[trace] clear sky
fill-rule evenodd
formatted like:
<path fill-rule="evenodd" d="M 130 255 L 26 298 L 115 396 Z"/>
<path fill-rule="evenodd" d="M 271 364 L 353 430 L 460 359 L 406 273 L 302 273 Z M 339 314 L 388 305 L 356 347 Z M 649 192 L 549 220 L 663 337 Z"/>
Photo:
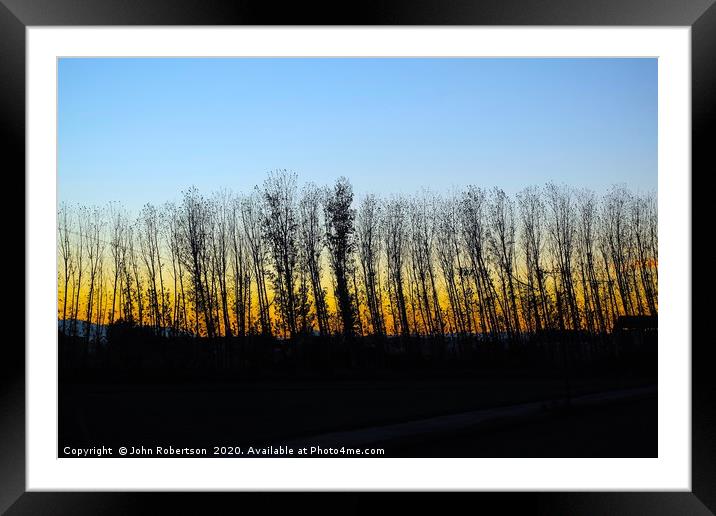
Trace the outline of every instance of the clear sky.
<path fill-rule="evenodd" d="M 181 190 L 193 184 L 206 194 L 223 187 L 242 192 L 263 181 L 266 171 L 280 168 L 296 171 L 301 182 L 331 183 L 340 175 L 348 176 L 357 192 L 413 192 L 425 186 L 438 191 L 467 184 L 502 187 L 511 194 L 526 186 L 553 181 L 602 190 L 614 183 L 624 183 L 633 190 L 656 190 L 657 180 L 657 59 L 488 59 L 418 58 L 348 59 L 306 58 L 158 59 L 66 58 L 59 61 L 58 122 L 58 199 L 92 205 L 118 200 L 134 211 L 146 202 L 160 203 L 179 197 Z"/>

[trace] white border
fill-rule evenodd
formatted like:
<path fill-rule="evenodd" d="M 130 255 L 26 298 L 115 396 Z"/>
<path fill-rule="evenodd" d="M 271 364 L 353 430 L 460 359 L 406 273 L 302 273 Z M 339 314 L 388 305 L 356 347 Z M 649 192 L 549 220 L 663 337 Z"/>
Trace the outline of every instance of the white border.
<path fill-rule="evenodd" d="M 613 490 L 690 490 L 690 338 L 690 28 L 664 28 L 268 28 L 68 28 L 29 27 L 27 33 L 27 253 L 29 269 L 26 278 L 27 391 L 27 490 L 167 490 L 302 489 Z M 56 321 L 54 317 L 56 306 L 56 201 L 56 60 L 58 56 L 576 56 L 659 56 L 658 159 L 660 285 L 659 392 L 659 459 L 282 459 L 260 460 L 201 459 L 57 459 L 56 388 L 57 376 Z"/>

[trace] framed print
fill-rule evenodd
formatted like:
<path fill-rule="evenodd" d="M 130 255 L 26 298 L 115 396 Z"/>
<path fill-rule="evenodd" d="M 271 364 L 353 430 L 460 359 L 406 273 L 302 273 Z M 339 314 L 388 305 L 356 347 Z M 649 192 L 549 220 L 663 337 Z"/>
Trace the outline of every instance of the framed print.
<path fill-rule="evenodd" d="M 549 4 L 512 10 L 497 6 L 366 8 L 349 21 L 330 11 L 275 14 L 241 7 L 98 2 L 90 6 L 7 2 L 3 8 L 3 115 L 10 151 L 25 176 L 25 342 L 7 354 L 2 507 L 12 514 L 54 512 L 71 503 L 72 513 L 147 503 L 141 494 L 61 494 L 57 491 L 479 491 L 481 496 L 516 510 L 521 502 L 546 512 L 704 513 L 714 510 L 713 397 L 708 339 L 693 338 L 691 282 L 692 258 L 693 215 L 692 180 L 714 165 L 705 134 L 713 120 L 715 8 L 706 2 L 654 6 L 609 4 L 586 13 Z M 489 491 L 530 491 L 511 501 Z"/>

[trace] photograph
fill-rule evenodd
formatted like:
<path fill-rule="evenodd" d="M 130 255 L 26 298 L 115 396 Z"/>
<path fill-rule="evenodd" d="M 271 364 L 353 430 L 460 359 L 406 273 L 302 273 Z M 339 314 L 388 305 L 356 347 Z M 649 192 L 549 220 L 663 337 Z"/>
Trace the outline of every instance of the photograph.
<path fill-rule="evenodd" d="M 57 57 L 56 339 L 57 353 L 57 458 L 195 458 L 658 458 L 658 282 L 659 58 L 647 57 L 79 57 Z M 49 305 L 43 316 L 54 325 Z"/>

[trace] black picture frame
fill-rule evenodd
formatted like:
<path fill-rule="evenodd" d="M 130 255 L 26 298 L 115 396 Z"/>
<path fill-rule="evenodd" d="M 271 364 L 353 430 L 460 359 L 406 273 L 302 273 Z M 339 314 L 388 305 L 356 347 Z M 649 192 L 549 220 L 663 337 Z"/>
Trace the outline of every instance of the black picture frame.
<path fill-rule="evenodd" d="M 713 0 L 597 0 L 574 2 L 555 0 L 526 0 L 452 1 L 428 0 L 319 5 L 300 3 L 279 6 L 267 1 L 157 0 L 0 0 L 0 112 L 6 176 L 25 177 L 25 30 L 28 26 L 97 25 L 552 25 L 691 26 L 692 55 L 692 193 L 706 195 L 696 184 L 716 169 L 710 136 L 716 125 L 716 7 Z M 501 512 L 520 511 L 541 514 L 716 514 L 716 386 L 712 372 L 714 353 L 710 338 L 698 339 L 693 331 L 692 348 L 692 492 L 596 493 L 483 493 L 468 502 L 475 507 L 499 506 Z M 205 513 L 216 496 L 160 493 L 25 493 L 25 343 L 24 334 L 5 339 L 1 364 L 0 419 L 0 510 L 12 514 L 128 514 L 149 512 L 149 504 L 162 503 L 162 513 L 169 513 L 174 505 L 179 513 Z M 340 502 L 341 512 L 357 512 L 383 500 L 380 496 L 351 494 Z M 695 196 L 692 201 L 693 236 L 699 234 L 696 223 L 709 220 L 708 213 Z M 693 303 L 694 330 L 704 324 L 708 303 Z M 301 500 L 314 510 L 336 510 L 310 493 Z M 707 270 L 708 254 L 692 251 L 692 270 Z M 269 507 L 281 501 L 272 495 L 258 494 L 252 499 Z M 220 495 L 232 513 L 239 508 L 233 494 Z M 431 509 L 433 501 L 417 500 L 422 510 Z M 435 501 L 435 510 L 444 509 L 444 502 Z M 19 234 L 15 242 L 24 241 Z"/>

